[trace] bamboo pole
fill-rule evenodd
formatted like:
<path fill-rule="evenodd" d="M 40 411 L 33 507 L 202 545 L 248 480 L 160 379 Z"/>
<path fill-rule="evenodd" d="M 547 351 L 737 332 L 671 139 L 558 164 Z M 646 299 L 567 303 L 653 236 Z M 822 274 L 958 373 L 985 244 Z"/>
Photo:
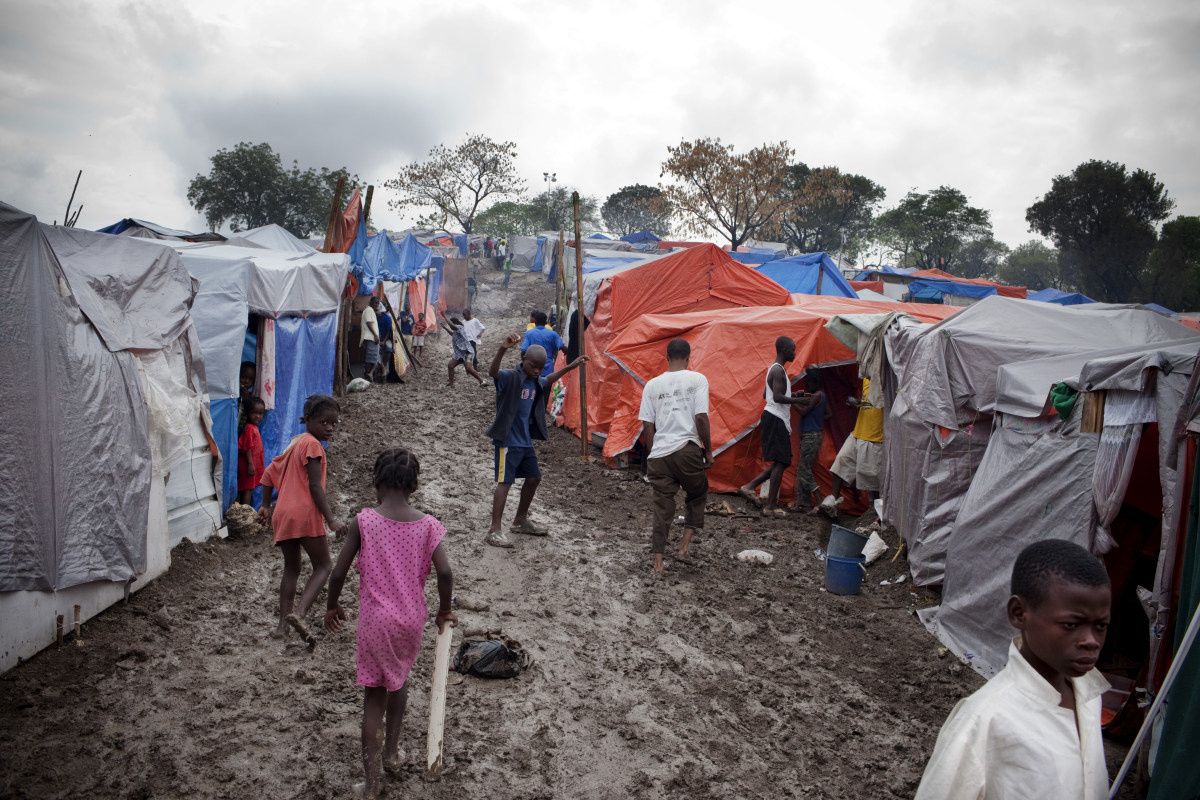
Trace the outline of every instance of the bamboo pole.
<path fill-rule="evenodd" d="M 369 227 L 369 221 L 374 189 L 373 185 L 368 185 L 363 214 L 363 221 L 364 227 Z"/>
<path fill-rule="evenodd" d="M 71 217 L 71 208 L 82 174 L 82 170 L 80 168 L 69 199 L 64 217 L 64 225 L 67 227 L 72 227 L 73 225 Z"/>
<path fill-rule="evenodd" d="M 73 627 L 74 641 L 77 646 L 82 645 L 81 632 L 81 605 L 75 604 L 73 607 Z"/>
<path fill-rule="evenodd" d="M 566 318 L 568 305 L 565 301 L 566 294 L 565 255 L 566 250 L 565 243 L 565 232 L 560 229 L 557 249 L 558 263 L 558 272 L 556 278 L 556 295 L 555 302 L 557 310 L 558 323 L 557 328 L 560 333 L 566 326 L 568 321 Z"/>
<path fill-rule="evenodd" d="M 453 628 L 447 622 L 439 632 L 436 642 L 430 701 L 430 712 L 427 736 L 427 746 L 425 780 L 435 781 L 440 779 L 444 763 L 444 726 L 448 669 Z"/>
<path fill-rule="evenodd" d="M 328 253 L 332 244 L 332 240 L 338 214 L 341 208 L 341 200 L 345 187 L 346 182 L 344 177 L 339 177 L 336 187 L 327 226 L 324 243 L 322 247 L 322 251 Z"/>
<path fill-rule="evenodd" d="M 584 355 L 584 306 L 583 283 L 583 255 L 581 237 L 580 201 L 579 194 L 576 190 L 572 195 L 576 257 L 577 322 L 576 331 L 572 334 L 578 337 L 578 352 L 580 356 Z M 589 440 L 586 397 L 587 365 L 583 363 L 578 369 L 578 376 L 581 430 L 581 457 L 586 461 L 588 457 Z"/>

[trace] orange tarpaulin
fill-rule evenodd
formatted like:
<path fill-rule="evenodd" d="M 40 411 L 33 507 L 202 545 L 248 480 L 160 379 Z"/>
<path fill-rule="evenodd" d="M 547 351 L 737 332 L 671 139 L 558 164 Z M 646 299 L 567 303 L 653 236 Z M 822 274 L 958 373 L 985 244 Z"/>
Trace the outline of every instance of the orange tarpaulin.
<path fill-rule="evenodd" d="M 861 281 L 851 280 L 847 281 L 854 290 L 869 290 L 874 291 L 880 294 L 884 294 L 884 283 L 881 278 L 874 280 L 865 280 Z"/>
<path fill-rule="evenodd" d="M 356 187 L 351 194 L 344 211 L 336 219 L 330 246 L 328 252 L 335 253 L 347 253 L 356 238 L 363 210 L 359 191 Z"/>
<path fill-rule="evenodd" d="M 752 306 L 782 306 L 791 302 L 787 291 L 770 279 L 737 262 L 715 245 L 707 243 L 616 274 L 604 280 L 597 292 L 594 310 L 584 337 L 584 353 L 592 359 L 587 368 L 587 396 L 589 433 L 605 433 L 615 402 L 620 369 L 603 354 L 614 336 L 640 317 L 650 313 L 675 313 Z M 580 428 L 578 397 L 578 372 L 573 372 L 564 380 L 568 398 L 557 421 L 578 435 Z"/>
<path fill-rule="evenodd" d="M 825 296 L 799 295 L 794 306 L 767 308 L 737 308 L 699 313 L 646 315 L 626 328 L 610 343 L 608 360 L 621 368 L 609 401 L 613 406 L 604 455 L 611 458 L 632 448 L 642 427 L 638 417 L 642 384 L 666 369 L 665 346 L 673 337 L 685 338 L 692 346 L 691 368 L 709 378 L 712 444 L 718 455 L 709 477 L 712 491 L 734 491 L 762 469 L 757 427 L 764 405 L 764 382 L 767 369 L 775 357 L 774 341 L 783 334 L 796 341 L 797 358 L 787 366 L 787 374 L 794 380 L 812 366 L 845 364 L 852 373 L 841 383 L 852 389 L 857 375 L 856 356 L 825 329 L 826 322 L 835 315 L 904 311 L 926 322 L 937 322 L 958 310 L 936 305 L 886 303 Z M 828 492 L 828 469 L 841 443 L 828 434 L 819 457 L 818 484 Z M 793 464 L 798 460 L 798 418 L 793 416 Z M 791 497 L 794 470 L 788 469 L 783 486 L 784 496 Z M 845 397 L 835 397 L 830 402 L 842 402 Z"/>
<path fill-rule="evenodd" d="M 995 287 L 998 295 L 1021 299 L 1027 299 L 1028 293 L 1027 288 L 1022 286 L 1010 286 L 983 279 L 971 279 L 959 277 L 939 269 L 933 268 L 914 271 L 910 276 L 917 278 L 923 277 L 944 279 L 960 283 Z"/>

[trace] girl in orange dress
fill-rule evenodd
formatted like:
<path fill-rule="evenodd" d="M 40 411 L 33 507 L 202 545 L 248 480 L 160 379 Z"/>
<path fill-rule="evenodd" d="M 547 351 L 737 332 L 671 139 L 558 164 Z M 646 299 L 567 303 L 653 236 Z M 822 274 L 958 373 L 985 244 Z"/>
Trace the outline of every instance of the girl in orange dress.
<path fill-rule="evenodd" d="M 304 623 L 304 617 L 328 578 L 332 567 L 326 530 L 338 526 L 325 495 L 326 473 L 326 454 L 321 442 L 330 441 L 336 429 L 340 409 L 334 398 L 314 394 L 306 400 L 302 419 L 307 431 L 295 438 L 284 452 L 274 459 L 261 478 L 264 494 L 260 518 L 274 531 L 274 541 L 284 555 L 284 570 L 280 588 L 279 624 L 274 635 L 279 638 L 285 635 L 290 624 L 312 649 L 317 642 Z M 312 573 L 302 592 L 298 608 L 292 611 L 300 571 L 302 551 L 307 554 L 312 566 Z"/>

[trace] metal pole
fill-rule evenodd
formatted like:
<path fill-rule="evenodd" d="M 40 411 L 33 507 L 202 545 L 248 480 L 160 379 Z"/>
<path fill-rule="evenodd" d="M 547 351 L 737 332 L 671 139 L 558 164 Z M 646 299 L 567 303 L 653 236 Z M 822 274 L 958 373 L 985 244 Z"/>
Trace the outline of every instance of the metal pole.
<path fill-rule="evenodd" d="M 580 356 L 584 355 L 584 304 L 582 268 L 583 260 L 581 237 L 580 196 L 576 190 L 572 196 L 576 258 L 577 320 L 576 331 L 572 334 L 578 337 L 578 352 Z M 578 376 L 581 430 L 581 457 L 586 461 L 588 457 L 589 440 L 586 397 L 587 365 L 583 363 L 578 370 Z"/>

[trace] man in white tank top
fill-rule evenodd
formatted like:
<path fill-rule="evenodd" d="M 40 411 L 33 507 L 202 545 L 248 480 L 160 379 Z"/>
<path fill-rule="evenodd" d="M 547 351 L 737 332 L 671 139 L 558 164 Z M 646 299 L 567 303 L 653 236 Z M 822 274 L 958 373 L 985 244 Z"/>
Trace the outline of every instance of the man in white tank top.
<path fill-rule="evenodd" d="M 763 515 L 786 516 L 786 512 L 778 506 L 778 497 L 784 473 L 792 461 L 791 408 L 796 405 L 803 414 L 813 403 L 812 395 L 804 393 L 792 394 L 785 368 L 795 357 L 795 342 L 787 336 L 779 336 L 776 341 L 776 358 L 767 371 L 764 384 L 765 407 L 759 425 L 761 435 L 763 460 L 768 463 L 766 469 L 738 490 L 738 494 L 753 503 L 758 504 L 757 489 L 762 483 L 770 481 L 766 500 L 763 506 Z"/>

